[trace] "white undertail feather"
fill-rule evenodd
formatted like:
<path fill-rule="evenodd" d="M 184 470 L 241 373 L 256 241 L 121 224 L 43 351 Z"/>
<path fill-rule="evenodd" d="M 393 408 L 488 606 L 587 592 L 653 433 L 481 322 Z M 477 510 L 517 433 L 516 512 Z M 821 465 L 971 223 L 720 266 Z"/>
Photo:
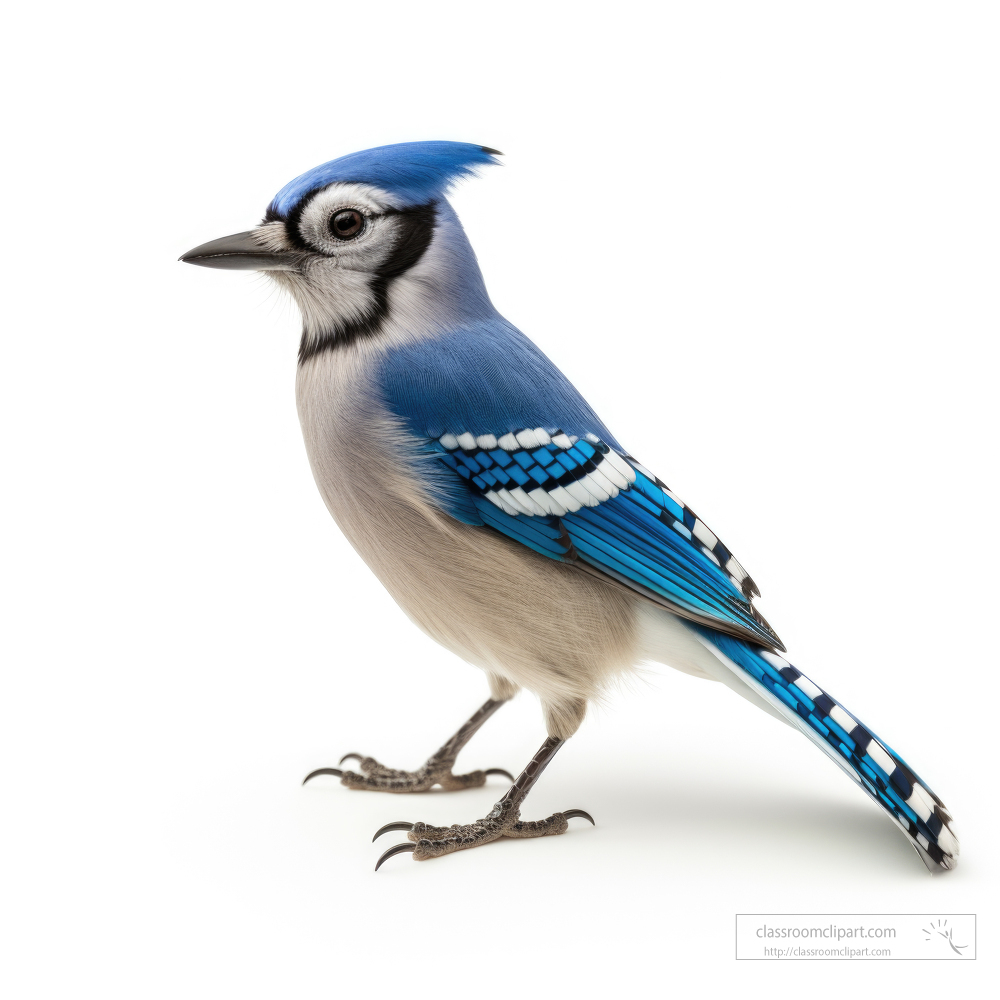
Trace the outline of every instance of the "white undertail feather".
<path fill-rule="evenodd" d="M 666 665 L 697 677 L 720 682 L 761 710 L 782 722 L 788 723 L 787 719 L 746 682 L 743 678 L 726 667 L 693 629 L 681 618 L 647 601 L 637 605 L 638 644 L 642 660 Z"/>

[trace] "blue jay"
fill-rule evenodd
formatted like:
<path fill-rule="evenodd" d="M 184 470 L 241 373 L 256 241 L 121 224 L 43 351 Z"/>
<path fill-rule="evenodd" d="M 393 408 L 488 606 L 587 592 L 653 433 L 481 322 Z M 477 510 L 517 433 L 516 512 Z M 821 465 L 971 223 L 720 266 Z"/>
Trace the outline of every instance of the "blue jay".
<path fill-rule="evenodd" d="M 580 726 L 590 701 L 609 681 L 643 661 L 658 661 L 699 677 L 718 680 L 761 709 L 796 728 L 840 766 L 901 828 L 931 872 L 954 868 L 959 848 L 946 807 L 892 748 L 786 659 L 780 638 L 752 604 L 758 587 L 722 541 L 671 489 L 627 452 L 571 383 L 541 351 L 493 308 L 469 240 L 445 194 L 455 181 L 497 161 L 498 151 L 472 144 L 432 141 L 385 146 L 343 156 L 298 176 L 278 192 L 256 229 L 201 245 L 180 259 L 207 267 L 263 270 L 294 297 L 304 318 L 297 375 L 298 409 L 315 481 L 335 521 L 405 613 L 430 637 L 486 673 L 491 697 L 420 770 L 407 773 L 354 753 L 360 772 L 323 767 L 306 777 L 331 773 L 349 788 L 399 793 L 481 786 L 497 769 L 454 775 L 455 757 L 484 722 L 522 687 L 538 695 L 549 738 L 486 818 L 447 828 L 400 821 L 377 831 L 407 830 L 409 840 L 386 851 L 377 864 L 407 850 L 420 861 L 500 839 L 563 834 L 571 818 L 593 818 L 576 808 L 533 822 L 519 818 L 523 800 L 550 760 Z"/>

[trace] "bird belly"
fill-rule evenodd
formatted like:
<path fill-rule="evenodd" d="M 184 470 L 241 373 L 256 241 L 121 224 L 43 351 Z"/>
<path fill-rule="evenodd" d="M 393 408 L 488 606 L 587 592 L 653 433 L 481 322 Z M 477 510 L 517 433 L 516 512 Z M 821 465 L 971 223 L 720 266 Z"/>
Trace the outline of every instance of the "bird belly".
<path fill-rule="evenodd" d="M 362 346 L 319 354 L 300 367 L 296 392 L 306 445 L 317 486 L 338 526 L 406 614 L 429 636 L 467 661 L 488 672 L 495 693 L 509 697 L 517 687 L 526 687 L 541 697 L 553 735 L 569 734 L 580 723 L 586 704 L 612 676 L 631 668 L 640 656 L 637 632 L 639 598 L 564 564 L 546 558 L 488 528 L 462 524 L 436 506 L 414 466 L 412 441 L 395 419 L 372 397 L 367 376 L 371 362 Z"/>

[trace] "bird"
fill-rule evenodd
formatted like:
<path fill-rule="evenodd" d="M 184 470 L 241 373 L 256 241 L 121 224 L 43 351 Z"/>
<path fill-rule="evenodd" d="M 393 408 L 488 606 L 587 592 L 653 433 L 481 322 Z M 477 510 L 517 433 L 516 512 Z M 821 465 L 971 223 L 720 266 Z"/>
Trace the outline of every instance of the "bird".
<path fill-rule="evenodd" d="M 581 725 L 589 705 L 611 682 L 647 661 L 722 683 L 759 709 L 796 729 L 839 766 L 894 821 L 932 874 L 954 869 L 960 849 L 949 810 L 894 749 L 787 658 L 780 637 L 753 604 L 759 588 L 719 537 L 678 495 L 624 447 L 557 366 L 493 306 L 474 252 L 448 196 L 454 184 L 502 161 L 496 149 L 461 141 L 402 142 L 343 155 L 296 176 L 277 193 L 254 229 L 197 246 L 179 260 L 212 268 L 262 271 L 293 297 L 302 315 L 295 394 L 308 457 L 318 490 L 339 528 L 412 622 L 433 639 L 484 673 L 490 697 L 418 771 L 398 770 L 355 752 L 357 771 L 324 766 L 305 776 L 334 775 L 348 788 L 399 794 L 480 787 L 492 776 L 505 776 L 512 785 L 485 818 L 448 827 L 400 820 L 385 824 L 374 836 L 405 830 L 408 840 L 384 851 L 375 866 L 405 852 L 421 862 L 499 840 L 564 834 L 573 818 L 595 822 L 584 809 L 569 809 L 535 821 L 520 818 L 526 797 L 548 764 Z M 500 768 L 455 774 L 456 757 L 482 725 L 523 688 L 535 694 L 541 705 L 547 739 L 517 777 Z"/>

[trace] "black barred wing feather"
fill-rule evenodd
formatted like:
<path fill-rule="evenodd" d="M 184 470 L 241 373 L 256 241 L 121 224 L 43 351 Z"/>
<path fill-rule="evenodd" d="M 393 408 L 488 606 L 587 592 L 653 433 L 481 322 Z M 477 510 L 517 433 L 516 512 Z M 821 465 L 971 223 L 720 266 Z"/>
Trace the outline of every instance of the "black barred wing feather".
<path fill-rule="evenodd" d="M 716 535 L 659 480 L 628 455 L 620 453 L 592 434 L 581 437 L 535 428 L 499 436 L 446 433 L 429 443 L 432 450 L 465 482 L 479 521 L 551 558 L 572 563 L 610 577 L 684 617 L 769 648 L 784 649 L 777 635 L 751 604 L 758 592 L 752 580 Z"/>

